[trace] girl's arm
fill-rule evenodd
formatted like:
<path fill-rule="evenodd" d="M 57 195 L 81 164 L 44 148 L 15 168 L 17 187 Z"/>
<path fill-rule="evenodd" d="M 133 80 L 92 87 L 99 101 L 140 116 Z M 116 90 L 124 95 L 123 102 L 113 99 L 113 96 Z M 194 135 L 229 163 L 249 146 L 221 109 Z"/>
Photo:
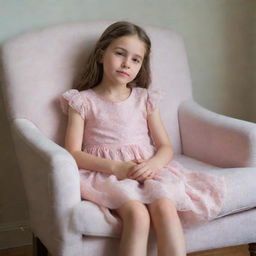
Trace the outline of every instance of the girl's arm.
<path fill-rule="evenodd" d="M 132 179 L 137 179 L 135 180 L 143 181 L 148 178 L 152 178 L 154 176 L 154 172 L 159 169 L 163 167 L 171 161 L 173 156 L 173 152 L 170 140 L 167 132 L 162 122 L 160 115 L 159 109 L 157 109 L 149 115 L 147 120 L 150 133 L 152 139 L 157 150 L 154 156 L 149 159 L 145 161 L 140 161 L 140 163 L 129 172 L 128 177 Z"/>
<path fill-rule="evenodd" d="M 83 120 L 78 112 L 69 107 L 68 118 L 68 122 L 66 131 L 65 142 L 65 147 L 72 155 L 76 161 L 79 168 L 84 169 L 102 172 L 116 175 L 119 179 L 125 178 L 130 168 L 137 164 L 131 161 L 127 162 L 122 162 L 106 159 L 104 159 L 82 151 L 82 146 L 84 130 L 85 121 Z M 121 172 L 122 169 L 122 174 Z"/>
<path fill-rule="evenodd" d="M 158 169 L 163 167 L 171 161 L 173 156 L 173 152 L 170 140 L 167 132 L 165 128 L 161 119 L 159 109 L 156 109 L 152 114 L 148 115 L 148 125 L 151 137 L 157 150 L 156 154 L 149 160 Z"/>

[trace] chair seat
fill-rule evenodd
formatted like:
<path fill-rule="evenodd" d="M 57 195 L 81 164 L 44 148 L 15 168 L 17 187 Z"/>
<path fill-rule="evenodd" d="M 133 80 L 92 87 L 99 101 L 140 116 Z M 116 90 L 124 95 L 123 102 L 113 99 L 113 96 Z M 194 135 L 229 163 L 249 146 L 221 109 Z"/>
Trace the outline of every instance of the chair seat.
<path fill-rule="evenodd" d="M 217 217 L 218 218 L 228 215 L 247 210 L 256 207 L 256 199 L 255 195 L 256 187 L 255 179 L 256 177 L 256 173 L 255 168 L 225 168 L 225 169 L 210 165 L 182 155 L 176 156 L 176 160 L 192 171 L 207 172 L 215 175 L 224 176 L 226 181 L 227 187 L 227 193 L 226 198 L 224 202 L 222 210 Z"/>
<path fill-rule="evenodd" d="M 182 155 L 178 155 L 174 158 L 188 169 L 194 171 L 204 172 L 220 176 L 224 176 L 227 184 L 227 193 L 222 210 L 215 219 L 228 215 L 251 209 L 256 207 L 256 199 L 255 195 L 256 187 L 256 173 L 255 168 L 226 168 L 224 169 L 213 166 Z M 105 220 L 104 215 L 99 206 L 89 201 L 82 201 L 74 210 L 72 218 L 72 225 L 74 229 L 82 234 L 91 236 L 112 237 L 119 237 L 120 233 L 120 223 L 116 222 L 116 225 L 110 224 Z"/>

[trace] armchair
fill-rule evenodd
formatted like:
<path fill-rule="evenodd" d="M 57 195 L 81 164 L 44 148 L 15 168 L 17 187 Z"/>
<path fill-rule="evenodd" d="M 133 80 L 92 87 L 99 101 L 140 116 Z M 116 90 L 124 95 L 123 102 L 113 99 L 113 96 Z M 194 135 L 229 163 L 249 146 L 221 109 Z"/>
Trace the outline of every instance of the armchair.
<path fill-rule="evenodd" d="M 56 25 L 21 35 L 4 43 L 1 48 L 1 62 L 3 78 L 2 86 L 7 112 L 12 129 L 13 140 L 23 179 L 29 207 L 31 229 L 34 235 L 38 255 L 46 255 L 47 249 L 53 256 L 78 256 L 82 255 L 99 256 L 114 256 L 118 247 L 120 231 L 119 225 L 110 225 L 105 219 L 98 206 L 92 202 L 81 200 L 78 168 L 74 159 L 63 147 L 66 122 L 66 117 L 61 112 L 57 98 L 65 91 L 71 87 L 92 46 L 100 34 L 111 22 L 99 21 Z M 251 255 L 255 255 L 256 225 L 256 124 L 220 115 L 207 110 L 195 103 L 192 95 L 190 75 L 183 39 L 176 33 L 170 30 L 151 26 L 144 26 L 152 41 L 152 87 L 162 90 L 166 96 L 160 104 L 163 120 L 171 138 L 175 153 L 175 158 L 185 167 L 195 171 L 206 172 L 216 175 L 224 175 L 228 186 L 227 196 L 221 213 L 207 224 L 190 229 L 184 230 L 188 253 L 198 251 L 250 243 Z M 156 244 L 153 230 L 151 230 L 147 255 L 156 256 Z"/>

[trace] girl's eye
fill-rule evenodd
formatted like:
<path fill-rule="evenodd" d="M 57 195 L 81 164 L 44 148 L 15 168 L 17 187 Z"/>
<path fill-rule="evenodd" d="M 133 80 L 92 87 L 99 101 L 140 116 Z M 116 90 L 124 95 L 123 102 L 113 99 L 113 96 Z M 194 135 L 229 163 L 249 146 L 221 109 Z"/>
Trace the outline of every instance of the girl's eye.
<path fill-rule="evenodd" d="M 120 55 L 123 56 L 125 54 L 122 52 L 116 52 L 116 55 Z"/>
<path fill-rule="evenodd" d="M 133 61 L 137 63 L 140 63 L 140 59 L 134 58 Z"/>

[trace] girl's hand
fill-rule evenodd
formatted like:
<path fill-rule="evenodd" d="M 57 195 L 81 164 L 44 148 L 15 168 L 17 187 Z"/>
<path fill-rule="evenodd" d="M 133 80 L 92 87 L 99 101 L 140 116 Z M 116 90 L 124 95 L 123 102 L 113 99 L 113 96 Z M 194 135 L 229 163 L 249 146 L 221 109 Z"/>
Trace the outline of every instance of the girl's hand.
<path fill-rule="evenodd" d="M 155 175 L 156 171 L 156 167 L 148 160 L 138 159 L 140 160 L 135 160 L 138 164 L 130 170 L 128 174 L 128 178 L 138 180 L 136 181 L 143 182 L 148 179 L 152 179 Z"/>
<path fill-rule="evenodd" d="M 113 174 L 117 177 L 118 180 L 122 180 L 126 178 L 129 178 L 127 177 L 129 172 L 136 166 L 137 166 L 136 162 L 133 160 L 130 161 L 120 162 L 116 167 L 114 171 L 113 170 Z"/>

